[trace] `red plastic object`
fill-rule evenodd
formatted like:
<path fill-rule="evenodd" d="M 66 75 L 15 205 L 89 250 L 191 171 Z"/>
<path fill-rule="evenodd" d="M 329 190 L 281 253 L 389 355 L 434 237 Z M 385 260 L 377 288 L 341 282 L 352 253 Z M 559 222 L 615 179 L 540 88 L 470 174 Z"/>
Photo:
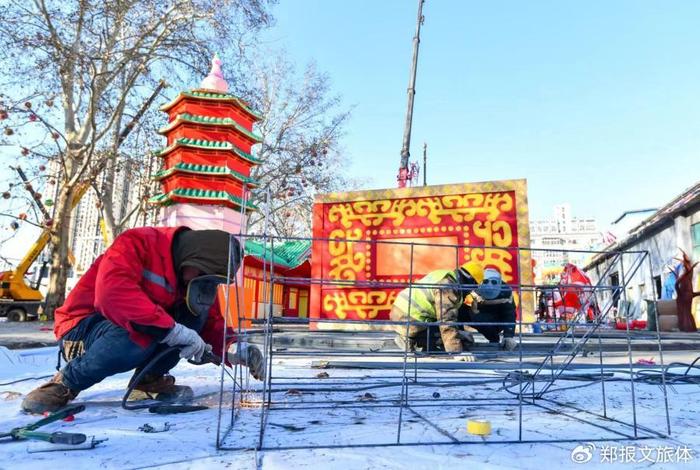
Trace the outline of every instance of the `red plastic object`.
<path fill-rule="evenodd" d="M 647 328 L 647 320 L 634 320 L 630 322 L 629 327 L 630 330 L 643 330 Z M 618 320 L 615 325 L 616 330 L 626 330 L 627 326 L 624 321 Z"/>

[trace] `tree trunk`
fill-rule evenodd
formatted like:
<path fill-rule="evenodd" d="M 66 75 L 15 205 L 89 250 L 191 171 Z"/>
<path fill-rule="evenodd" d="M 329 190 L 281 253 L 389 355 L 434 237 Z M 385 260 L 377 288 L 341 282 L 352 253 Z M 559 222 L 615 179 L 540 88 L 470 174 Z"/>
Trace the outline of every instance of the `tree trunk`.
<path fill-rule="evenodd" d="M 53 225 L 50 240 L 50 264 L 51 268 L 44 315 L 51 321 L 54 317 L 55 309 L 63 304 L 65 297 L 66 286 L 69 264 L 68 256 L 69 250 L 69 240 L 72 217 L 72 203 L 75 191 L 75 186 L 64 185 L 59 192 L 55 207 Z"/>
<path fill-rule="evenodd" d="M 114 188 L 116 169 L 116 156 L 111 156 L 105 172 L 105 180 L 102 188 L 100 201 L 102 205 L 102 220 L 104 224 L 106 239 L 106 244 L 110 244 L 119 233 L 121 231 L 116 217 L 114 213 Z"/>

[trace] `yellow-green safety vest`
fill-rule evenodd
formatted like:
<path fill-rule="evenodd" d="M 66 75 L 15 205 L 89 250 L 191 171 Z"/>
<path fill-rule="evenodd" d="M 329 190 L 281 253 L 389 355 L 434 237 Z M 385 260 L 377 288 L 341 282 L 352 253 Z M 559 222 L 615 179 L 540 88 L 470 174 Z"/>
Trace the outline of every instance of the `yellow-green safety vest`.
<path fill-rule="evenodd" d="M 449 277 L 456 282 L 455 272 L 451 270 L 437 270 L 430 273 L 419 280 L 410 287 L 401 291 L 394 302 L 394 307 L 405 313 L 409 313 L 412 318 L 418 321 L 425 322 L 435 321 L 437 318 L 433 293 L 436 284 L 440 283 L 445 277 Z M 418 284 L 425 284 L 430 285 L 427 287 L 419 287 Z"/>

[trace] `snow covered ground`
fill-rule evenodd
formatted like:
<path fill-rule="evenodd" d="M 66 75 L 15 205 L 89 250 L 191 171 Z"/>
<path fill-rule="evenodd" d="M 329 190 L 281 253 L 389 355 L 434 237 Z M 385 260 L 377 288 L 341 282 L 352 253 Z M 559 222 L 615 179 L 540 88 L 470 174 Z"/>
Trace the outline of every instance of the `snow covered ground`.
<path fill-rule="evenodd" d="M 700 388 L 696 385 L 678 385 L 669 389 L 672 438 L 631 441 L 595 441 L 615 436 L 614 432 L 631 433 L 631 429 L 611 421 L 594 419 L 590 425 L 580 421 L 582 414 L 565 410 L 567 417 L 552 403 L 543 403 L 552 410 L 531 406 L 523 406 L 523 440 L 569 439 L 573 442 L 483 445 L 483 441 L 517 440 L 519 409 L 517 400 L 504 401 L 497 406 L 477 406 L 485 400 L 506 394 L 500 389 L 502 373 L 495 372 L 482 383 L 458 387 L 448 385 L 469 376 L 452 372 L 420 372 L 421 386 L 408 384 L 413 406 L 402 410 L 401 442 L 448 442 L 455 439 L 473 444 L 388 447 L 358 447 L 256 451 L 245 450 L 217 451 L 214 444 L 217 431 L 219 369 L 212 365 L 196 367 L 182 362 L 173 372 L 179 382 L 193 386 L 198 402 L 212 406 L 208 410 L 182 415 L 159 416 L 143 411 L 123 411 L 118 404 L 131 374 L 113 377 L 82 393 L 76 402 L 86 402 L 87 408 L 72 422 L 57 422 L 41 430 L 79 432 L 108 440 L 91 450 L 29 453 L 47 444 L 27 441 L 0 442 L 0 468 L 69 468 L 73 469 L 162 467 L 175 468 L 360 469 L 393 468 L 562 468 L 700 468 L 700 432 Z M 312 369 L 308 358 L 283 358 L 274 360 L 273 408 L 268 417 L 264 441 L 265 447 L 293 447 L 311 444 L 360 444 L 368 442 L 396 442 L 398 408 L 392 405 L 401 394 L 401 386 L 396 386 L 399 370 Z M 56 348 L 10 351 L 0 347 L 0 383 L 53 374 L 56 358 Z M 45 379 L 24 381 L 0 386 L 0 426 L 3 432 L 36 420 L 18 411 L 23 396 Z M 659 386 L 638 383 L 635 387 L 638 424 L 665 433 L 666 418 Z M 230 447 L 250 447 L 259 439 L 260 411 L 255 408 L 240 409 L 234 429 L 223 442 Z M 599 385 L 555 391 L 547 397 L 599 412 L 602 406 Z M 632 422 L 629 382 L 610 382 L 606 384 L 608 415 Z M 484 439 L 466 433 L 466 419 L 478 417 L 492 421 L 493 433 Z M 173 425 L 166 433 L 144 433 L 137 429 L 147 423 L 157 428 L 167 422 Z M 224 409 L 223 428 L 227 428 L 231 407 Z M 578 382 L 557 382 L 556 387 L 582 385 Z M 572 452 L 580 459 L 589 461 L 581 464 L 572 462 Z"/>

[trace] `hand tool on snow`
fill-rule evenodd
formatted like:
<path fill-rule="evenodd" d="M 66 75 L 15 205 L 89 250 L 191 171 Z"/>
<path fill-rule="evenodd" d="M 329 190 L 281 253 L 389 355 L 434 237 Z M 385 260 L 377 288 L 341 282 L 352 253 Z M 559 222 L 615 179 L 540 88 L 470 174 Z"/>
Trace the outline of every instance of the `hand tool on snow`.
<path fill-rule="evenodd" d="M 0 434 L 0 439 L 9 437 L 13 440 L 31 439 L 44 441 L 56 444 L 78 445 L 86 441 L 86 435 L 79 433 L 55 432 L 51 433 L 38 431 L 36 429 L 56 421 L 63 419 L 81 412 L 85 409 L 84 405 L 78 404 L 67 406 L 30 425 L 15 428 L 7 433 Z"/>

